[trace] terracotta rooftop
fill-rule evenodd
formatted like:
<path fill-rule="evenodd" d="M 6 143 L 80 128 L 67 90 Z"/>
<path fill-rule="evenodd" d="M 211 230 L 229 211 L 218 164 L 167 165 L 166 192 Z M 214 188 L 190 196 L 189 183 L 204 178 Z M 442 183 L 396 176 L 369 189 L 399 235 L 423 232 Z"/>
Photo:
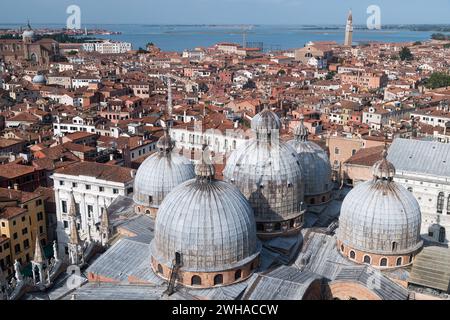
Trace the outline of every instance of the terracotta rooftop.
<path fill-rule="evenodd" d="M 131 174 L 132 169 L 123 167 L 107 165 L 99 163 L 89 162 L 79 162 L 61 169 L 56 170 L 55 173 L 59 174 L 80 176 L 81 175 L 93 177 L 102 180 L 124 183 L 134 180 Z"/>
<path fill-rule="evenodd" d="M 382 159 L 382 155 L 384 148 L 384 146 L 375 146 L 377 147 L 373 147 L 361 149 L 354 155 L 348 159 L 345 163 L 348 164 L 364 166 L 368 166 L 369 167 L 373 166 L 376 162 Z"/>
<path fill-rule="evenodd" d="M 26 212 L 27 212 L 27 210 L 23 208 L 17 207 L 6 207 L 1 210 L 0 211 L 0 219 L 10 219 L 14 217 L 18 216 Z"/>

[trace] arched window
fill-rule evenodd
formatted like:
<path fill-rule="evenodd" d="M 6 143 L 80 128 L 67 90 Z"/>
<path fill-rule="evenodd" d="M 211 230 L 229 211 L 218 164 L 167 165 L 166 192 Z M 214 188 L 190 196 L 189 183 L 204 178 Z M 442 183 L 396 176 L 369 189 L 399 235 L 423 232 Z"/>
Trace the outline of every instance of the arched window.
<path fill-rule="evenodd" d="M 351 259 L 355 259 L 356 254 L 355 253 L 352 249 L 350 252 L 350 257 Z"/>
<path fill-rule="evenodd" d="M 397 266 L 401 266 L 402 265 L 402 261 L 403 261 L 402 257 L 398 257 L 400 258 L 397 258 L 396 264 Z"/>
<path fill-rule="evenodd" d="M 158 268 L 157 266 L 158 270 L 158 273 L 163 274 L 163 269 L 161 265 L 162 264 L 158 264 Z"/>
<path fill-rule="evenodd" d="M 191 278 L 191 285 L 196 286 L 198 286 L 202 284 L 201 278 L 199 276 L 195 275 Z"/>
<path fill-rule="evenodd" d="M 215 276 L 214 279 L 214 285 L 218 285 L 223 284 L 223 275 L 221 274 L 219 274 Z"/>
<path fill-rule="evenodd" d="M 239 280 L 240 279 L 242 275 L 242 271 L 240 269 L 236 271 L 235 274 L 235 280 Z"/>
<path fill-rule="evenodd" d="M 366 255 L 365 255 L 363 260 L 364 262 L 365 263 L 370 264 L 371 263 L 371 259 L 370 256 Z"/>
<path fill-rule="evenodd" d="M 396 242 L 392 242 L 392 250 L 393 252 L 397 251 L 398 247 L 398 243 Z"/>
<path fill-rule="evenodd" d="M 446 234 L 445 229 L 444 227 L 440 227 L 439 232 L 439 242 L 443 243 L 444 241 L 445 243 Z"/>
<path fill-rule="evenodd" d="M 382 258 L 380 261 L 380 266 L 384 267 L 387 266 L 387 258 Z"/>
<path fill-rule="evenodd" d="M 447 207 L 447 215 L 450 215 L 450 195 L 448 196 Z"/>
<path fill-rule="evenodd" d="M 437 211 L 438 213 L 442 214 L 444 205 L 444 193 L 442 192 L 440 192 L 438 196 L 437 205 Z"/>

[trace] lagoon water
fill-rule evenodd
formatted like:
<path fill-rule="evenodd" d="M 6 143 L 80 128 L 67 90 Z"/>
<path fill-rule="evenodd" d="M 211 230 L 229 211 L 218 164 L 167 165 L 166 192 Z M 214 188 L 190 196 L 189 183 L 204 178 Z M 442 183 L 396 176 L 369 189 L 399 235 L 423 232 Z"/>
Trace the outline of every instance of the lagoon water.
<path fill-rule="evenodd" d="M 120 32 L 120 35 L 111 35 L 97 36 L 101 38 L 131 42 L 134 48 L 144 47 L 148 42 L 152 42 L 165 51 L 176 51 L 180 52 L 186 49 L 192 49 L 196 47 L 208 47 L 220 42 L 243 43 L 243 26 L 221 25 L 217 26 L 211 25 L 156 25 L 134 24 L 99 25 L 87 24 L 82 27 L 103 29 Z M 246 36 L 247 42 L 262 42 L 265 50 L 289 49 L 303 47 L 308 41 L 335 41 L 342 44 L 344 37 L 344 26 L 313 26 L 291 25 L 255 25 L 250 28 L 246 26 Z M 354 33 L 354 42 L 358 43 L 371 41 L 384 42 L 399 42 L 422 41 L 428 40 L 433 32 L 428 32 L 403 30 L 371 30 L 355 28 Z M 40 25 L 36 23 L 35 28 L 62 28 L 62 25 L 54 24 Z M 0 24 L 0 28 L 18 27 L 18 25 L 12 25 Z"/>

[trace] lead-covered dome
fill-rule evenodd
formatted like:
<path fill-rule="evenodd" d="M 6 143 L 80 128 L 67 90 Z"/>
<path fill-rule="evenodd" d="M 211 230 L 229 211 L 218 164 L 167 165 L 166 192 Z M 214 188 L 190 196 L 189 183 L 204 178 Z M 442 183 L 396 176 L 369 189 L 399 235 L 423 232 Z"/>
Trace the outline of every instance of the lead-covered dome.
<path fill-rule="evenodd" d="M 295 139 L 287 143 L 294 148 L 298 155 L 300 160 L 300 165 L 302 169 L 302 173 L 305 184 L 305 203 L 312 205 L 321 204 L 330 200 L 332 185 L 331 176 L 332 172 L 330 162 L 327 153 L 318 145 L 308 140 L 309 133 L 303 121 L 304 121 L 302 116 L 300 124 L 294 130 Z"/>
<path fill-rule="evenodd" d="M 338 240 L 342 252 L 353 260 L 370 264 L 381 267 L 392 267 L 406 265 L 412 262 L 413 255 L 423 246 L 420 235 L 421 223 L 421 213 L 419 204 L 411 192 L 393 181 L 395 170 L 394 166 L 386 158 L 388 152 L 384 152 L 383 159 L 374 165 L 374 179 L 360 184 L 353 189 L 346 197 L 343 202 L 339 221 Z"/>
<path fill-rule="evenodd" d="M 195 177 L 194 167 L 190 160 L 174 152 L 173 153 L 174 143 L 166 129 L 164 135 L 160 139 L 157 144 L 158 151 L 143 162 L 136 173 L 134 184 L 134 200 L 136 205 L 137 211 L 154 214 L 155 209 L 157 209 L 164 199 L 167 194 L 180 184 Z"/>
<path fill-rule="evenodd" d="M 234 186 L 225 182 L 214 179 L 214 168 L 210 165 L 201 164 L 196 167 L 197 178 L 186 182 L 175 188 L 165 199 L 160 207 L 156 221 L 154 241 L 152 243 L 152 267 L 161 276 L 168 279 L 173 263 L 178 259 L 180 263 L 180 280 L 184 285 L 200 286 L 204 287 L 234 283 L 248 277 L 257 266 L 260 248 L 256 235 L 256 226 L 251 206 L 239 190 Z"/>
<path fill-rule="evenodd" d="M 33 77 L 32 82 L 35 84 L 44 84 L 46 83 L 46 79 L 44 75 L 40 74 L 38 74 Z"/>
<path fill-rule="evenodd" d="M 237 186 L 249 201 L 252 206 L 257 224 L 257 228 L 259 236 L 270 236 L 283 235 L 293 231 L 298 231 L 302 225 L 303 221 L 304 181 L 303 182 L 299 159 L 294 149 L 279 139 L 278 135 L 281 122 L 276 114 L 266 108 L 260 114 L 256 115 L 252 122 L 252 127 L 257 137 L 232 153 L 228 159 L 223 173 L 225 180 Z"/>

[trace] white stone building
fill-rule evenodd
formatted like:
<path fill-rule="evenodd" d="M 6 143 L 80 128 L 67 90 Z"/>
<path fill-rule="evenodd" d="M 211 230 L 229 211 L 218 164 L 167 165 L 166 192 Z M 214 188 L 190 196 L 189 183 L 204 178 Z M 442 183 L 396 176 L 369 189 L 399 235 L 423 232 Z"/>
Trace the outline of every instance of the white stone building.
<path fill-rule="evenodd" d="M 450 145 L 442 143 L 426 141 L 403 139 L 395 139 L 389 150 L 388 158 L 394 165 L 396 169 L 395 181 L 401 184 L 414 194 L 420 205 L 422 216 L 422 222 L 421 233 L 426 237 L 431 235 L 430 227 L 436 228 L 436 224 L 446 229 L 444 235 L 447 239 L 450 232 Z M 433 235 L 434 241 L 440 237 Z"/>
<path fill-rule="evenodd" d="M 60 255 L 67 254 L 70 229 L 70 221 L 69 212 L 74 200 L 77 217 L 77 225 L 79 234 L 82 241 L 95 242 L 101 242 L 101 235 L 100 224 L 102 215 L 107 207 L 119 196 L 131 196 L 133 192 L 134 174 L 134 170 L 127 168 L 91 162 L 81 162 L 56 171 L 52 177 L 54 181 L 55 198 L 57 217 L 57 230 L 58 246 Z"/>
<path fill-rule="evenodd" d="M 248 136 L 246 140 L 246 134 L 251 134 L 239 129 L 230 129 L 226 130 L 210 129 L 203 130 L 200 128 L 196 128 L 193 126 L 181 126 L 171 129 L 170 134 L 176 145 L 176 148 L 192 149 L 201 150 L 204 143 L 208 145 L 211 151 L 218 153 L 227 153 L 233 151 L 242 146 L 248 141 Z"/>

